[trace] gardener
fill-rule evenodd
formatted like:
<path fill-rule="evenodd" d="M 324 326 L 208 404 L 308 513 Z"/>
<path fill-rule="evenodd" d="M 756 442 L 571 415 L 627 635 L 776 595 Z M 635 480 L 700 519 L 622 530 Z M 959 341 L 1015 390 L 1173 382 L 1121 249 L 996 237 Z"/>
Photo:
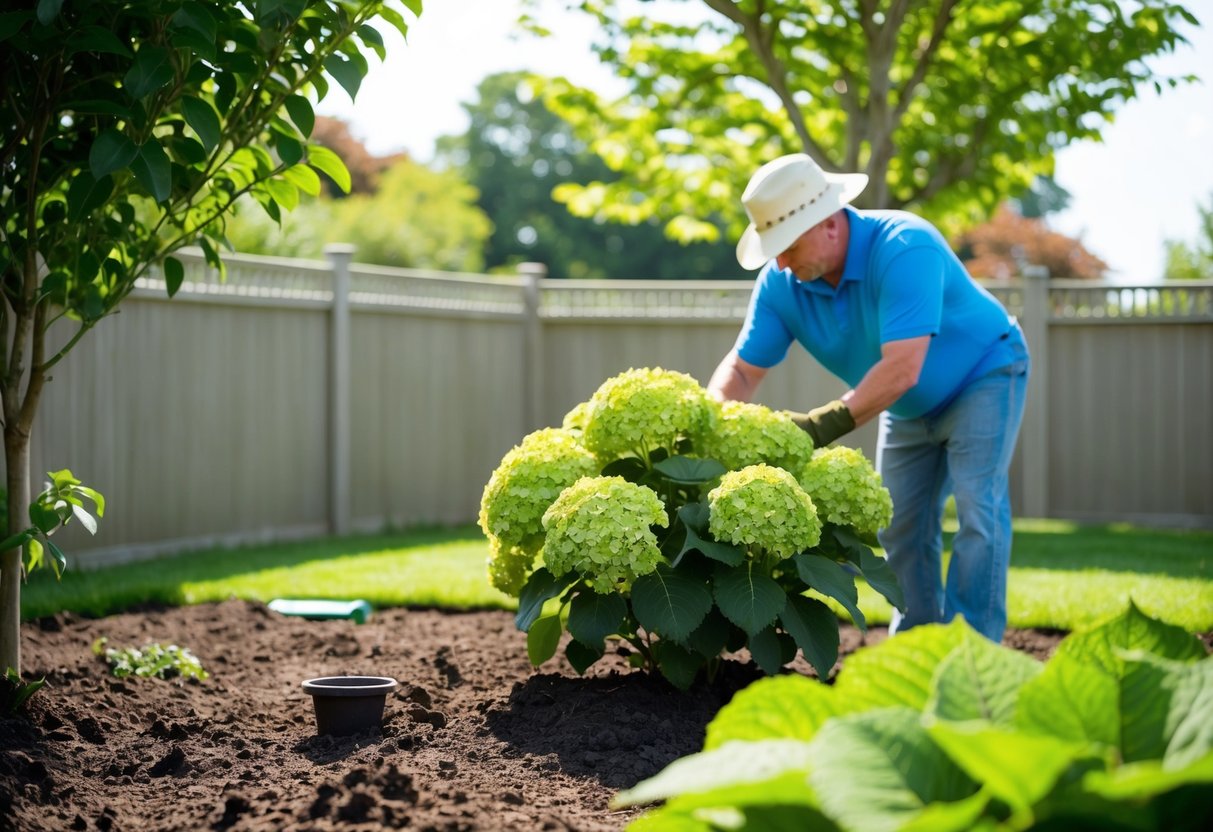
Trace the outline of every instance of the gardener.
<path fill-rule="evenodd" d="M 737 259 L 745 269 L 761 269 L 738 340 L 712 376 L 708 390 L 720 400 L 750 400 L 769 369 L 783 360 L 793 339 L 851 388 L 836 400 L 794 418 L 820 448 L 880 415 L 876 463 L 894 503 L 893 521 L 878 537 L 905 594 L 906 609 L 894 612 L 891 633 L 929 622 L 949 621 L 958 613 L 987 638 L 1000 642 L 1006 625 L 1006 582 L 1012 540 L 1008 471 L 1023 412 L 1029 360 L 1023 333 L 994 297 L 973 282 L 937 230 L 929 223 L 907 212 L 857 210 L 849 205 L 868 183 L 866 174 L 827 174 L 805 154 L 792 154 L 763 165 L 751 179 L 741 199 L 751 222 L 737 245 Z M 942 514 L 949 491 L 955 496 L 959 525 L 946 582 L 941 578 Z"/>

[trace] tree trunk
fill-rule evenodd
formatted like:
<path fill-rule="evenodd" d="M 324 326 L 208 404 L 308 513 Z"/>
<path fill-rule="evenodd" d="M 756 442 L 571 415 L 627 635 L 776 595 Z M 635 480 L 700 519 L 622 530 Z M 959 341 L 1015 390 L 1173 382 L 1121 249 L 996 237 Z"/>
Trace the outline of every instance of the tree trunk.
<path fill-rule="evenodd" d="M 21 673 L 20 626 L 20 595 L 22 575 L 22 547 L 17 547 L 0 553 L 0 673 L 10 667 Z M 31 500 L 29 473 L 30 451 L 30 433 L 19 425 L 7 425 L 4 432 L 7 496 L 8 529 L 10 534 L 29 525 L 25 512 Z"/>

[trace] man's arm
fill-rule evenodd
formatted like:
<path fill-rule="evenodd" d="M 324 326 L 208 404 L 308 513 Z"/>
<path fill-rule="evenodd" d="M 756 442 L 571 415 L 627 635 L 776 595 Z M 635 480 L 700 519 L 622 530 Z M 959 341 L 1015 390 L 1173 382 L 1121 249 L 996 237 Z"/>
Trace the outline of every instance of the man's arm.
<path fill-rule="evenodd" d="M 856 387 L 843 395 L 841 399 L 847 406 L 856 424 L 861 425 L 869 421 L 891 405 L 917 383 L 930 343 L 931 335 L 886 342 L 881 346 L 882 358 L 870 368 Z"/>
<path fill-rule="evenodd" d="M 707 389 L 708 393 L 719 401 L 750 401 L 768 370 L 749 363 L 740 358 L 735 350 L 731 350 L 723 359 L 711 377 Z"/>

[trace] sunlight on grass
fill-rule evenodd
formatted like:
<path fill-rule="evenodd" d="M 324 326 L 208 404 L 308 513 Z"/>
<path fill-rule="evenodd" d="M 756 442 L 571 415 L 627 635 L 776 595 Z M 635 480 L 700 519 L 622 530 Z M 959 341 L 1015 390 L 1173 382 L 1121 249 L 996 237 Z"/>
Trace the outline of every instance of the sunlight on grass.
<path fill-rule="evenodd" d="M 375 607 L 426 606 L 453 608 L 514 608 L 515 601 L 489 586 L 486 572 L 487 544 L 477 527 L 467 526 L 216 550 L 93 571 L 70 569 L 59 584 L 46 571 L 36 573 L 23 589 L 22 618 L 34 618 L 65 610 L 100 616 L 151 601 L 172 605 L 220 601 L 231 597 L 267 601 L 278 598 L 365 599 Z M 1213 532 L 1147 530 L 1125 525 L 1081 526 L 1063 520 L 1016 520 L 1013 562 L 1009 578 L 1010 626 L 1075 629 L 1119 612 L 1132 600 L 1148 614 L 1192 631 L 1213 631 Z M 890 604 L 860 581 L 858 603 L 871 624 L 888 623 Z M 847 615 L 836 602 L 827 601 L 843 619 Z M 945 535 L 945 548 L 951 545 L 954 523 Z"/>

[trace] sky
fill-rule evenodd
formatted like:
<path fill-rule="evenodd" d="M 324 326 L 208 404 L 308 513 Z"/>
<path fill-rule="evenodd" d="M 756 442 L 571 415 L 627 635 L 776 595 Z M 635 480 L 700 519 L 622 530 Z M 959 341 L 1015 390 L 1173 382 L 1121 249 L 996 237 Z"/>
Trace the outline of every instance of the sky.
<path fill-rule="evenodd" d="M 1149 63 L 1158 75 L 1194 74 L 1207 80 L 1157 94 L 1147 85 L 1136 99 L 1121 107 L 1100 142 L 1074 142 L 1056 155 L 1056 180 L 1073 195 L 1068 209 L 1049 218 L 1050 227 L 1081 240 L 1087 248 L 1110 264 L 1110 278 L 1125 283 L 1159 280 L 1163 272 L 1165 240 L 1195 242 L 1198 229 L 1197 205 L 1213 206 L 1213 0 L 1188 0 L 1186 5 L 1205 25 L 1183 30 L 1190 44 Z M 595 33 L 586 16 L 562 11 L 558 4 L 546 3 L 538 20 L 555 34 L 543 40 L 515 33 L 515 22 L 522 9 L 520 0 L 425 0 L 423 14 L 411 23 L 407 42 L 388 34 L 386 61 L 373 63 L 354 103 L 337 87 L 317 109 L 323 114 L 341 117 L 376 156 L 404 150 L 420 162 L 430 161 L 437 137 L 464 132 L 469 121 L 461 105 L 474 99 L 477 84 L 490 73 L 518 70 L 566 76 L 574 82 L 610 94 L 623 89 L 589 50 Z"/>

